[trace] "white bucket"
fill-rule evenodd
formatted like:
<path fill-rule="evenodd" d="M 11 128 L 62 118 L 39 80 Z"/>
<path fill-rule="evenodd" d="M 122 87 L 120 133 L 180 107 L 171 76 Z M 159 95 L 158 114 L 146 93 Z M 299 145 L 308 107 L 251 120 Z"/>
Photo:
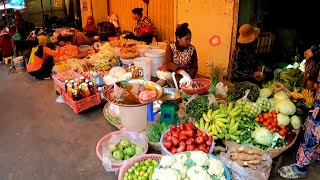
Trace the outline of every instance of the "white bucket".
<path fill-rule="evenodd" d="M 20 56 L 13 59 L 13 61 L 14 65 L 16 70 L 23 70 L 25 68 L 25 64 L 23 56 Z"/>
<path fill-rule="evenodd" d="M 133 64 L 133 59 L 124 59 L 120 58 L 121 62 L 125 65 L 129 65 Z"/>
<path fill-rule="evenodd" d="M 151 58 L 145 57 L 138 57 L 140 58 L 136 58 L 133 60 L 133 64 L 138 68 L 141 68 L 141 70 L 139 70 L 139 76 L 143 76 L 144 78 L 144 80 L 151 80 L 151 62 L 152 64 Z"/>
<path fill-rule="evenodd" d="M 121 119 L 121 123 L 125 130 L 133 132 L 140 132 L 144 131 L 147 127 L 147 106 L 145 105 L 146 106 L 130 107 L 118 106 L 119 108 L 119 118 Z"/>
<path fill-rule="evenodd" d="M 164 58 L 165 50 L 161 49 L 150 49 L 145 52 L 145 56 L 151 58 L 152 60 L 152 74 L 151 72 L 152 77 L 157 77 L 157 73 L 156 72 L 158 68 L 162 66 L 164 62 Z"/>

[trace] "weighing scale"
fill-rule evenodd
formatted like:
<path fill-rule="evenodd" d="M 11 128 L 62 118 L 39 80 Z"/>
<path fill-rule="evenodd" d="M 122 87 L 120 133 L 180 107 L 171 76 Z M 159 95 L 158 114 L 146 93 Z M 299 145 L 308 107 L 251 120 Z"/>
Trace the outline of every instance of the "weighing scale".
<path fill-rule="evenodd" d="M 182 92 L 177 89 L 173 88 L 164 88 L 162 97 L 159 99 L 163 102 L 162 103 L 160 107 L 160 110 L 153 112 L 153 104 L 149 104 L 148 107 L 148 119 L 149 121 L 153 121 L 154 120 L 154 116 L 160 112 L 161 112 L 160 120 L 161 124 L 162 122 L 166 124 L 166 125 L 177 124 L 178 122 L 178 116 L 177 112 L 179 109 L 179 104 L 181 101 L 181 96 Z"/>

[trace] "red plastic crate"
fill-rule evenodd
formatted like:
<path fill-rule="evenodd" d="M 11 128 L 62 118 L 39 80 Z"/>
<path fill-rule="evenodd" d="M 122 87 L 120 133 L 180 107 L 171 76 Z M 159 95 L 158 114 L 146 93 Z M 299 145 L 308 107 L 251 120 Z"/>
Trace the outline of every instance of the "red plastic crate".
<path fill-rule="evenodd" d="M 55 84 L 61 88 L 63 92 L 64 90 L 65 92 L 65 85 L 63 81 L 62 83 L 59 79 L 65 76 L 70 75 L 74 75 L 76 79 L 77 78 L 83 77 L 82 75 L 71 70 L 68 71 L 60 73 L 57 74 L 52 76 L 53 79 Z"/>
<path fill-rule="evenodd" d="M 67 104 L 73 109 L 75 113 L 79 113 L 94 106 L 99 105 L 101 102 L 100 93 L 96 93 L 96 94 L 81 100 L 77 101 L 73 101 L 73 99 L 67 96 L 67 94 L 63 91 L 62 90 L 62 95 L 65 102 Z"/>

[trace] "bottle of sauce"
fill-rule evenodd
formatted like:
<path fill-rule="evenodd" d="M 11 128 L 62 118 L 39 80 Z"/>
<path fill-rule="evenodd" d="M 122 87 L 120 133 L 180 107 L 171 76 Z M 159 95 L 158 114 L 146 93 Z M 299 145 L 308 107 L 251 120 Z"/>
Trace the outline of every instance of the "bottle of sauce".
<path fill-rule="evenodd" d="M 85 82 L 85 78 L 83 77 L 84 76 L 80 77 L 80 82 L 83 83 Z"/>
<path fill-rule="evenodd" d="M 73 98 L 73 93 L 72 95 L 73 92 L 72 91 L 73 89 L 71 84 L 69 83 L 68 82 L 67 89 L 67 95 L 69 98 Z"/>
<path fill-rule="evenodd" d="M 65 93 L 67 93 L 67 89 L 69 81 L 67 80 L 65 80 L 64 84 L 65 82 Z"/>
<path fill-rule="evenodd" d="M 82 88 L 82 92 L 85 99 L 86 98 L 90 96 L 90 92 L 87 84 L 83 84 Z"/>
<path fill-rule="evenodd" d="M 88 88 L 89 88 L 90 95 L 94 95 L 95 94 L 94 89 L 94 87 L 92 82 L 89 82 Z"/>

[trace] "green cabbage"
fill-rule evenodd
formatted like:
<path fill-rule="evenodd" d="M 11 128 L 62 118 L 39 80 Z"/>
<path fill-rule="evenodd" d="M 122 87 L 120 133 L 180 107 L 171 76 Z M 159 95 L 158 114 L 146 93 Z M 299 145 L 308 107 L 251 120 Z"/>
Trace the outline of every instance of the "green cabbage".
<path fill-rule="evenodd" d="M 271 96 L 273 91 L 269 88 L 264 88 L 260 90 L 260 97 L 266 97 L 267 98 Z"/>
<path fill-rule="evenodd" d="M 296 111 L 296 107 L 295 104 L 288 99 L 279 100 L 277 99 L 275 103 L 275 106 L 276 110 L 284 115 L 288 116 L 289 115 L 294 115 Z"/>
<path fill-rule="evenodd" d="M 281 100 L 285 100 L 289 99 L 288 95 L 283 91 L 281 91 L 279 92 L 274 95 L 274 99 L 277 101 Z"/>
<path fill-rule="evenodd" d="M 252 137 L 253 137 L 255 142 L 261 145 L 268 146 L 270 146 L 272 142 L 273 137 L 273 133 L 266 128 L 265 127 L 261 127 L 259 128 L 255 128 L 257 129 L 253 132 L 252 133 Z"/>
<path fill-rule="evenodd" d="M 299 117 L 295 115 L 291 117 L 291 123 L 294 129 L 299 129 L 301 125 L 301 121 Z"/>
<path fill-rule="evenodd" d="M 280 113 L 277 115 L 278 125 L 279 126 L 282 124 L 286 126 L 290 123 L 290 119 L 289 116 L 284 115 Z"/>

